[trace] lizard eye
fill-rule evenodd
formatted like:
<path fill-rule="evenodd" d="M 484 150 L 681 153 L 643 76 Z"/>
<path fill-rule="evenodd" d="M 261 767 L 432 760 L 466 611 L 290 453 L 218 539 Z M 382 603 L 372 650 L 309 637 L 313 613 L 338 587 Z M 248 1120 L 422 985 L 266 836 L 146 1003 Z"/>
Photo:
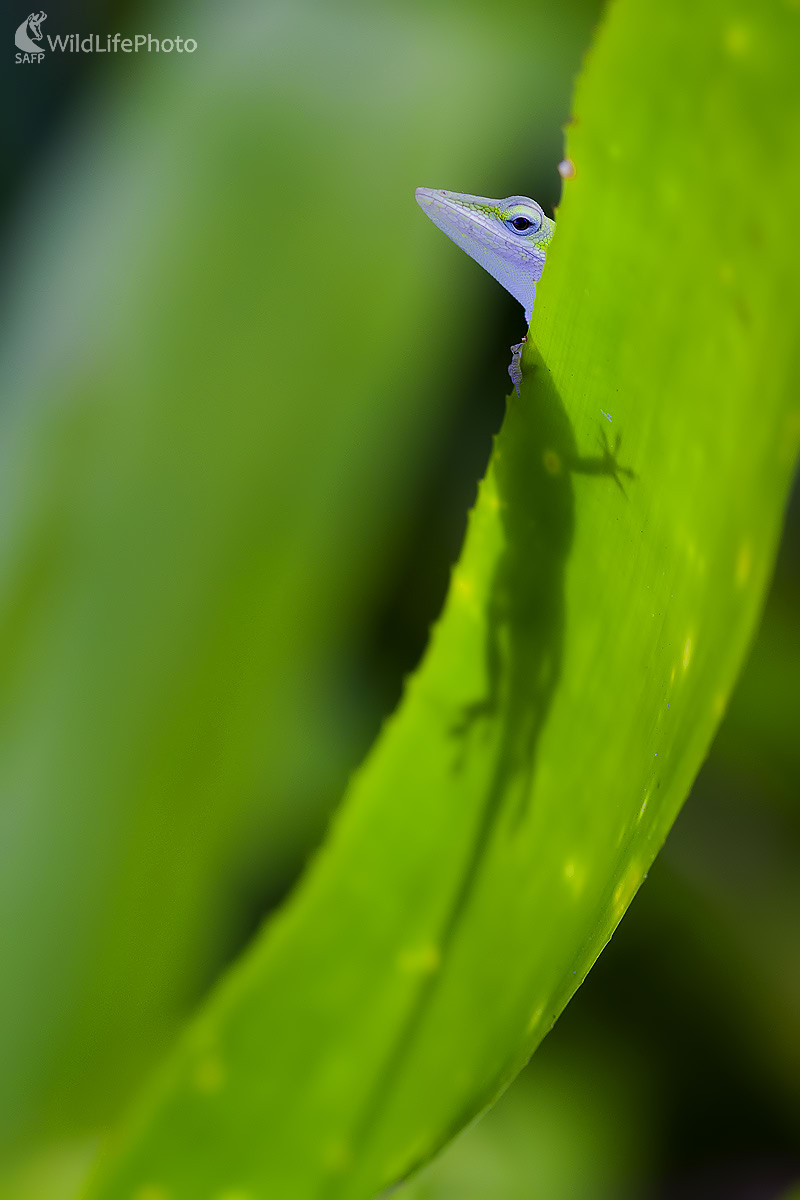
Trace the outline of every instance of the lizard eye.
<path fill-rule="evenodd" d="M 529 215 L 518 213 L 505 219 L 506 226 L 513 232 L 522 235 L 538 232 L 541 226 L 541 220 L 534 211 Z"/>

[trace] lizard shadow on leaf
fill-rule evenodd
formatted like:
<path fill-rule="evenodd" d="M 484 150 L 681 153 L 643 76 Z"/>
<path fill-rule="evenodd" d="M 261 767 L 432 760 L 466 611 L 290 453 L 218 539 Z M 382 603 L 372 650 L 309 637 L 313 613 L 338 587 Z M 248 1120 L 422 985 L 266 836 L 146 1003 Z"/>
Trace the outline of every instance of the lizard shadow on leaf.
<path fill-rule="evenodd" d="M 537 744 L 561 673 L 565 627 L 565 574 L 574 534 L 574 473 L 610 477 L 624 494 L 623 478 L 636 479 L 632 470 L 619 464 L 620 435 L 610 445 L 604 428 L 600 427 L 598 455 L 580 455 L 572 426 L 551 374 L 538 352 L 533 348 L 533 376 L 521 399 L 512 392 L 494 456 L 495 478 L 504 545 L 495 568 L 486 609 L 486 695 L 465 707 L 450 731 L 459 744 L 453 770 L 465 770 L 471 744 L 482 723 L 500 722 L 496 764 L 473 845 L 473 862 L 463 876 L 464 900 L 488 837 L 513 788 L 516 798 L 512 819 L 514 827 L 524 818 L 532 788 Z"/>

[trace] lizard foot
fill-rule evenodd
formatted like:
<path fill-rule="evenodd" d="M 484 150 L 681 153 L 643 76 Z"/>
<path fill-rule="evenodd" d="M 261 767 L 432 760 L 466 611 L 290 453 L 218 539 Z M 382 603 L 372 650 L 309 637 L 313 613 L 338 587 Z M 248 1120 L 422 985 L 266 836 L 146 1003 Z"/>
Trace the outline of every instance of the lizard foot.
<path fill-rule="evenodd" d="M 517 395 L 520 396 L 520 388 L 522 380 L 521 355 L 527 339 L 523 339 L 523 341 L 511 347 L 512 353 L 512 359 L 508 369 L 508 373 L 515 388 Z"/>
<path fill-rule="evenodd" d="M 496 706 L 491 700 L 485 699 L 464 706 L 460 716 L 451 726 L 450 731 L 453 736 L 460 737 L 467 733 L 479 719 L 493 716 L 496 711 Z"/>
<path fill-rule="evenodd" d="M 464 765 L 467 749 L 467 736 L 476 723 L 482 719 L 492 717 L 496 711 L 496 706 L 490 699 L 482 700 L 464 706 L 459 717 L 450 727 L 449 734 L 460 743 L 454 764 L 454 769 L 456 773 L 460 772 Z"/>
<path fill-rule="evenodd" d="M 635 473 L 632 469 L 620 465 L 617 458 L 621 444 L 621 435 L 617 433 L 613 447 L 609 443 L 605 430 L 601 425 L 599 440 L 602 453 L 602 473 L 612 478 L 624 495 L 625 491 L 620 475 L 632 480 L 637 478 Z"/>

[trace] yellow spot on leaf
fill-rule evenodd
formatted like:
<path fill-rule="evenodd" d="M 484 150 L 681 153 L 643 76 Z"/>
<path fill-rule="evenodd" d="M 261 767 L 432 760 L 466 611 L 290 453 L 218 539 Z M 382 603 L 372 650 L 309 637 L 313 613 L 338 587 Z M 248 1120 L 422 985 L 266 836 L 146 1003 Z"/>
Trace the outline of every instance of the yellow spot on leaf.
<path fill-rule="evenodd" d="M 750 576 L 753 563 L 752 550 L 750 543 L 745 540 L 740 546 L 737 556 L 735 570 L 735 578 L 737 586 L 742 587 L 746 584 Z"/>
<path fill-rule="evenodd" d="M 686 640 L 684 645 L 682 661 L 683 671 L 687 670 L 691 660 L 693 651 L 693 641 L 690 635 Z"/>
<path fill-rule="evenodd" d="M 453 585 L 456 592 L 463 597 L 470 599 L 474 596 L 474 586 L 473 581 L 460 572 L 456 571 L 453 577 Z"/>
<path fill-rule="evenodd" d="M 743 24 L 735 24 L 728 27 L 725 31 L 723 40 L 725 49 L 732 58 L 742 58 L 750 48 L 751 40 L 751 30 Z"/>
<path fill-rule="evenodd" d="M 441 959 L 439 948 L 434 943 L 429 943 L 403 951 L 398 957 L 397 963 L 398 969 L 404 973 L 418 975 L 425 975 L 432 974 L 439 968 Z"/>
<path fill-rule="evenodd" d="M 544 1012 L 544 1006 L 540 1004 L 532 1014 L 528 1023 L 527 1032 L 528 1034 L 532 1034 L 540 1025 Z"/>
<path fill-rule="evenodd" d="M 615 921 L 619 921 L 624 914 L 635 894 L 642 879 L 642 873 L 640 863 L 634 860 L 627 869 L 615 889 L 612 901 Z"/>
<path fill-rule="evenodd" d="M 562 469 L 562 461 L 559 455 L 553 449 L 546 449 L 543 454 L 543 464 L 547 472 L 551 475 L 555 476 L 561 473 Z"/>
<path fill-rule="evenodd" d="M 199 1092 L 208 1095 L 218 1092 L 225 1083 L 225 1069 L 222 1060 L 217 1056 L 208 1056 L 196 1064 L 193 1077 L 195 1086 Z"/>
<path fill-rule="evenodd" d="M 582 892 L 585 882 L 585 870 L 582 865 L 574 860 L 569 860 L 564 864 L 563 873 L 564 879 L 569 886 L 573 893 L 577 896 Z"/>

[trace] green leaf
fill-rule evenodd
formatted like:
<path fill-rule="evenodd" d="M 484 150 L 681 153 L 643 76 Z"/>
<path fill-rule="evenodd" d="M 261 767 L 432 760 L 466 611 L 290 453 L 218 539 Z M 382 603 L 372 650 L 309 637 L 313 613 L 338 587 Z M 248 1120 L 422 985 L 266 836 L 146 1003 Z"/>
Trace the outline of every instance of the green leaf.
<path fill-rule="evenodd" d="M 772 561 L 800 429 L 796 392 L 800 275 L 795 227 L 800 198 L 800 87 L 794 57 L 800 14 L 787 4 L 736 16 L 722 0 L 659 6 L 624 0 L 612 8 L 579 88 L 568 151 L 574 165 L 525 355 L 522 397 L 512 401 L 430 651 L 351 789 L 326 846 L 294 896 L 204 1008 L 126 1131 L 91 1195 L 103 1200 L 284 1197 L 364 1200 L 406 1176 L 500 1092 L 529 1056 L 580 983 L 627 907 L 690 787 L 722 713 L 755 624 Z M 599 433 L 623 437 L 620 462 L 636 473 L 617 487 Z M 482 713 L 468 709 L 489 695 L 497 677 L 497 703 Z"/>

